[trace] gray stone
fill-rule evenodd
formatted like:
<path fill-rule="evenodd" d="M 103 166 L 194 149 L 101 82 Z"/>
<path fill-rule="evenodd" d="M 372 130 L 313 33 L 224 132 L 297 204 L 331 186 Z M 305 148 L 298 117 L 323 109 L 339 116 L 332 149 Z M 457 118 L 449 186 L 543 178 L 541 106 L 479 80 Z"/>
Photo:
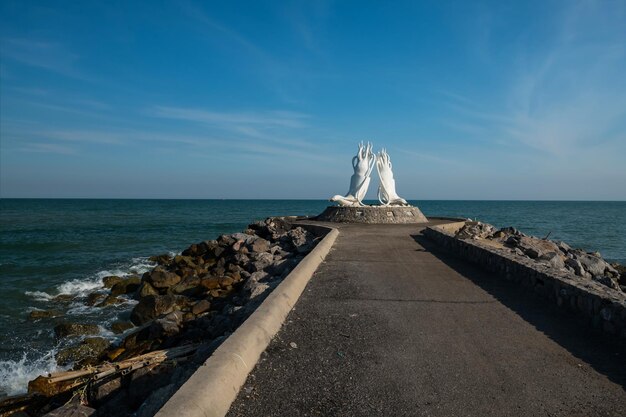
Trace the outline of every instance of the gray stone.
<path fill-rule="evenodd" d="M 581 255 L 577 256 L 578 261 L 582 264 L 586 271 L 595 276 L 600 275 L 604 275 L 605 270 L 609 264 L 599 257 L 594 255 L 586 254 Z"/>
<path fill-rule="evenodd" d="M 559 269 L 564 267 L 565 265 L 564 261 L 563 260 L 559 254 L 555 252 L 548 252 L 541 255 L 540 259 L 547 262 L 551 267 Z"/>

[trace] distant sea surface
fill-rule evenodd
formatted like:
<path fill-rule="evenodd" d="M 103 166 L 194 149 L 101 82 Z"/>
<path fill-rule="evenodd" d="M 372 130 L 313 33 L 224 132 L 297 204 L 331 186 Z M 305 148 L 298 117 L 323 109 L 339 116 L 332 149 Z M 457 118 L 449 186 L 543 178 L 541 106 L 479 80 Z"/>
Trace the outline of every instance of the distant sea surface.
<path fill-rule="evenodd" d="M 15 394 L 25 391 L 27 381 L 42 373 L 55 369 L 54 354 L 65 344 L 54 340 L 52 326 L 61 320 L 96 323 L 102 325 L 102 335 L 111 339 L 116 337 L 105 330 L 113 320 L 127 317 L 133 300 L 124 305 L 102 308 L 87 307 L 83 302 L 90 292 L 101 290 L 101 278 L 108 275 L 141 274 L 153 266 L 148 260 L 150 256 L 167 252 L 178 253 L 192 243 L 215 238 L 220 234 L 241 231 L 252 221 L 279 215 L 317 215 L 328 205 L 328 201 L 304 200 L 132 200 L 0 199 L 0 372 L 0 394 Z M 410 201 L 428 216 L 444 216 L 467 217 L 490 223 L 498 227 L 513 226 L 528 234 L 567 242 L 572 246 L 599 252 L 608 260 L 626 263 L 626 202 L 473 201 Z M 27 319 L 28 312 L 39 309 L 57 309 L 64 312 L 65 318 L 33 321 Z"/>

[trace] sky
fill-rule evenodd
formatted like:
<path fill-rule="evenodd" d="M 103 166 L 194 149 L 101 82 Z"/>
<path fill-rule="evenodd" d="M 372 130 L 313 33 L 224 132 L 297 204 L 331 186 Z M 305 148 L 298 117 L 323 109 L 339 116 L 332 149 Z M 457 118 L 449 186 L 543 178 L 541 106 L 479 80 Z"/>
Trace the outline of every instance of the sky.
<path fill-rule="evenodd" d="M 626 1 L 391 1 L 112 1 L 0 1 L 0 197 L 125 198 L 261 198 L 320 199 L 347 192 L 358 141 L 372 141 L 375 150 L 386 148 L 391 157 L 398 194 L 407 199 L 577 200 L 626 200 Z M 378 179 L 374 173 L 367 197 L 375 198 Z"/>

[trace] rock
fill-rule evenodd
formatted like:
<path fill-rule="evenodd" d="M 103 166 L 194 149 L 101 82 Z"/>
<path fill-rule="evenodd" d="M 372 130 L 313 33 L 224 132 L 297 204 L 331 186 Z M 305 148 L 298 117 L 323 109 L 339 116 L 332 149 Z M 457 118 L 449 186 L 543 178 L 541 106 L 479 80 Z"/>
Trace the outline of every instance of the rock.
<path fill-rule="evenodd" d="M 105 294 L 96 292 L 89 294 L 85 303 L 85 304 L 89 306 L 93 306 L 95 305 L 105 298 Z"/>
<path fill-rule="evenodd" d="M 100 337 L 91 337 L 84 340 L 79 345 L 67 348 L 60 351 L 56 354 L 55 359 L 60 366 L 65 366 L 74 363 L 80 362 L 83 364 L 91 364 L 96 363 L 99 357 L 109 346 L 109 342 Z"/>
<path fill-rule="evenodd" d="M 192 307 L 191 311 L 194 315 L 198 315 L 210 310 L 211 304 L 208 300 L 204 299 L 199 301 Z"/>
<path fill-rule="evenodd" d="M 37 320 L 47 318 L 52 318 L 61 316 L 62 314 L 60 311 L 56 310 L 33 310 L 28 314 L 28 318 L 32 320 Z"/>
<path fill-rule="evenodd" d="M 273 262 L 274 258 L 272 254 L 266 252 L 262 252 L 255 255 L 255 261 L 250 264 L 250 272 L 262 271 L 269 267 Z"/>
<path fill-rule="evenodd" d="M 555 252 L 548 252 L 541 255 L 540 260 L 545 261 L 552 267 L 558 269 L 564 268 L 565 264 L 563 260 L 560 255 Z"/>
<path fill-rule="evenodd" d="M 134 276 L 132 277 L 126 278 L 114 284 L 111 288 L 111 295 L 117 295 L 130 294 L 135 292 L 139 287 L 141 283 L 141 278 Z"/>
<path fill-rule="evenodd" d="M 193 269 L 197 268 L 196 262 L 194 262 L 194 258 L 190 256 L 189 256 L 178 255 L 174 257 L 174 263 L 180 267 L 187 267 Z"/>
<path fill-rule="evenodd" d="M 614 280 L 607 276 L 593 276 L 593 280 L 602 284 L 608 287 L 621 292 L 621 289 L 618 283 Z"/>
<path fill-rule="evenodd" d="M 158 295 L 159 293 L 151 284 L 147 282 L 143 282 L 140 286 L 137 293 L 139 299 L 150 295 Z"/>
<path fill-rule="evenodd" d="M 122 281 L 122 278 L 118 276 L 107 276 L 103 278 L 102 277 L 103 286 L 106 288 L 111 288 L 117 283 Z"/>
<path fill-rule="evenodd" d="M 167 266 L 171 264 L 173 259 L 169 254 L 160 254 L 162 255 L 153 256 L 148 259 L 152 262 L 156 262 L 159 265 Z"/>
<path fill-rule="evenodd" d="M 131 320 L 134 324 L 139 326 L 148 322 L 163 314 L 167 314 L 184 306 L 186 302 L 186 298 L 182 296 L 168 294 L 166 295 L 153 295 L 142 298 L 132 311 L 130 316 Z"/>
<path fill-rule="evenodd" d="M 108 295 L 102 302 L 97 305 L 97 307 L 106 307 L 110 305 L 112 305 L 121 304 L 127 301 L 122 298 L 120 298 L 114 295 Z"/>
<path fill-rule="evenodd" d="M 572 250 L 572 249 L 569 245 L 562 241 L 557 242 L 557 244 L 558 249 L 563 253 L 566 254 Z"/>
<path fill-rule="evenodd" d="M 85 335 L 94 335 L 100 332 L 98 325 L 94 324 L 65 323 L 62 323 L 54 327 L 54 331 L 55 335 L 58 339 L 66 337 L 80 336 Z"/>
<path fill-rule="evenodd" d="M 480 222 L 470 222 L 472 223 L 467 223 L 457 232 L 455 237 L 458 239 L 474 239 L 485 238 L 492 235 L 496 229 L 492 225 Z"/>
<path fill-rule="evenodd" d="M 74 300 L 75 299 L 75 295 L 69 294 L 60 294 L 53 298 L 53 300 L 56 302 L 68 303 Z"/>
<path fill-rule="evenodd" d="M 158 289 L 163 288 L 168 288 L 177 284 L 181 281 L 181 277 L 173 273 L 157 267 L 151 272 L 144 274 L 144 280 L 151 284 L 154 288 Z"/>
<path fill-rule="evenodd" d="M 605 269 L 610 265 L 601 258 L 597 256 L 590 254 L 582 254 L 577 256 L 577 260 L 581 263 L 585 270 L 592 274 L 594 276 L 600 276 L 604 275 Z"/>
<path fill-rule="evenodd" d="M 181 327 L 183 320 L 183 314 L 179 311 L 175 311 L 168 314 L 164 317 L 159 319 L 154 320 L 150 327 L 150 336 L 152 339 L 159 338 L 171 337 L 176 335 L 180 333 Z"/>
<path fill-rule="evenodd" d="M 274 263 L 271 267 L 266 270 L 272 275 L 281 276 L 285 275 L 290 271 L 299 263 L 298 259 L 292 258 L 287 258 L 289 259 L 284 259 Z"/>
<path fill-rule="evenodd" d="M 43 417 L 94 417 L 96 414 L 96 410 L 87 406 L 83 405 L 78 401 L 72 401 L 44 415 Z"/>
<path fill-rule="evenodd" d="M 200 285 L 204 288 L 208 290 L 218 289 L 220 286 L 220 279 L 219 277 L 211 276 L 205 276 L 207 277 L 203 277 L 200 281 Z"/>
<path fill-rule="evenodd" d="M 259 282 L 252 284 L 250 291 L 250 299 L 253 299 L 257 297 L 262 294 L 270 288 L 271 287 L 267 284 L 263 283 L 257 283 Z"/>
<path fill-rule="evenodd" d="M 257 238 L 251 243 L 249 247 L 250 251 L 258 253 L 263 252 L 269 252 L 270 250 L 270 242 L 265 239 L 261 238 Z"/>
<path fill-rule="evenodd" d="M 547 240 L 534 238 L 532 237 L 522 236 L 518 245 L 526 254 L 528 256 L 534 259 L 541 256 L 546 253 L 551 252 L 559 253 L 560 251 L 555 243 Z"/>
<path fill-rule="evenodd" d="M 590 276 L 585 270 L 582 265 L 578 260 L 571 258 L 566 258 L 565 261 L 565 265 L 573 269 L 575 274 L 582 277 L 590 277 Z"/>
<path fill-rule="evenodd" d="M 92 381 L 88 386 L 87 391 L 87 397 L 89 404 L 96 405 L 100 405 L 103 403 L 114 394 L 122 387 L 122 377 L 115 377 L 111 379 L 100 380 L 96 381 Z"/>
<path fill-rule="evenodd" d="M 111 324 L 111 329 L 115 334 L 119 334 L 123 333 L 127 330 L 134 327 L 134 325 L 129 321 L 116 321 Z"/>

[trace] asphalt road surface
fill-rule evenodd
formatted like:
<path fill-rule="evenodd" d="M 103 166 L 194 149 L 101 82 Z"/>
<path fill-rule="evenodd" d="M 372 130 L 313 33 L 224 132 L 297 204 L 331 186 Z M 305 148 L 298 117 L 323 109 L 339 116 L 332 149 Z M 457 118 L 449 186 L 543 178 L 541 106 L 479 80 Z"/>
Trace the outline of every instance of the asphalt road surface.
<path fill-rule="evenodd" d="M 313 277 L 281 330 L 271 343 L 232 405 L 227 416 L 626 416 L 626 348 L 582 326 L 570 316 L 521 287 L 446 254 L 420 235 L 420 228 L 414 225 L 346 225 L 341 227 L 335 246 Z"/>

